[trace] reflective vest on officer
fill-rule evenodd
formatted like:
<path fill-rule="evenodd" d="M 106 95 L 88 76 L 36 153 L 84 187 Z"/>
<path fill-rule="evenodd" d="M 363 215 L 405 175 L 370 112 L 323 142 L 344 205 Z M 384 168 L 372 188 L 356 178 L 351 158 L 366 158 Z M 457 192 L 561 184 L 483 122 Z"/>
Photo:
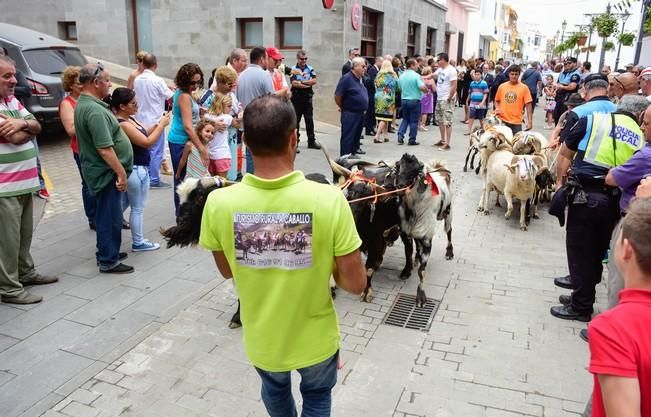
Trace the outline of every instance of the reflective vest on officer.
<path fill-rule="evenodd" d="M 636 151 L 641 149 L 645 144 L 644 135 L 637 123 L 633 118 L 626 114 L 620 113 L 594 113 L 590 133 L 579 144 L 578 149 L 585 152 L 582 161 L 604 168 L 609 169 L 621 165 L 629 159 Z"/>

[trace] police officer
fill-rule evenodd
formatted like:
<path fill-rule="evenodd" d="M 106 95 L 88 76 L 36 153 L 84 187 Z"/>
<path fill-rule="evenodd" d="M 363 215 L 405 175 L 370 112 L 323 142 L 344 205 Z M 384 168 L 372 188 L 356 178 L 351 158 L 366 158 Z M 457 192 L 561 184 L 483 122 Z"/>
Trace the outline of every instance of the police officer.
<path fill-rule="evenodd" d="M 299 50 L 296 55 L 297 63 L 292 69 L 292 76 L 290 77 L 291 85 L 291 100 L 295 110 L 297 119 L 297 126 L 300 126 L 301 118 L 305 117 L 305 123 L 308 139 L 308 148 L 313 149 L 320 149 L 321 147 L 315 138 L 313 115 L 313 104 L 312 99 L 314 94 L 313 87 L 317 82 L 315 70 L 307 64 L 308 58 L 305 50 Z"/>
<path fill-rule="evenodd" d="M 572 163 L 572 179 L 579 184 L 574 188 L 573 201 L 569 201 L 566 235 L 566 247 L 572 292 L 571 296 L 562 295 L 558 298 L 561 305 L 551 307 L 551 314 L 556 317 L 571 320 L 590 321 L 593 310 L 596 284 L 600 282 L 603 267 L 601 262 L 607 251 L 612 231 L 620 216 L 619 207 L 619 189 L 605 185 L 605 178 L 610 168 L 623 164 L 644 144 L 644 136 L 638 125 L 636 116 L 623 108 L 617 110 L 607 97 L 608 80 L 602 74 L 592 74 L 585 79 L 584 89 L 587 102 L 568 113 L 567 122 L 560 135 L 562 143 L 557 168 L 557 190 L 561 185 L 563 179 Z M 555 284 L 560 284 L 556 278 Z"/>
<path fill-rule="evenodd" d="M 555 86 L 556 88 L 556 104 L 553 115 L 555 123 L 558 123 L 559 118 L 567 109 L 565 102 L 570 95 L 571 94 L 578 91 L 581 80 L 580 74 L 577 68 L 577 58 L 569 57 L 564 63 L 564 71 L 559 74 L 558 80 Z"/>

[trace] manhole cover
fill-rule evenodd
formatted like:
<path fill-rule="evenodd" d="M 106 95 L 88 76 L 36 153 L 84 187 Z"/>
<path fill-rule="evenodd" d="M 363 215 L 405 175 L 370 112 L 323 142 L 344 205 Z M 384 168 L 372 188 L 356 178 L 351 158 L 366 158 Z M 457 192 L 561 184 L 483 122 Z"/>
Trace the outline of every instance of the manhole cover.
<path fill-rule="evenodd" d="M 425 331 L 429 330 L 432 323 L 433 318 L 437 311 L 441 301 L 428 298 L 424 307 L 416 307 L 416 296 L 402 293 L 398 293 L 396 298 L 391 308 L 384 318 L 383 323 L 400 327 Z"/>

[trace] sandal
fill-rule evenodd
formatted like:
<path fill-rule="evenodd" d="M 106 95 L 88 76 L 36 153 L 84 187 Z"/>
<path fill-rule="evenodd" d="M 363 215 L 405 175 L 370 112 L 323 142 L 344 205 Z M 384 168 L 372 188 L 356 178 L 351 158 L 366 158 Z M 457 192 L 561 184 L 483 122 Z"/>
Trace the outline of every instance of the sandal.
<path fill-rule="evenodd" d="M 387 137 L 386 137 L 382 140 L 385 142 L 389 142 L 390 139 Z"/>
<path fill-rule="evenodd" d="M 440 141 L 434 144 L 433 146 L 437 146 L 439 147 L 445 145 L 445 142 L 441 140 Z"/>
<path fill-rule="evenodd" d="M 443 151 L 450 150 L 450 145 L 446 144 L 442 145 L 444 146 L 439 147 L 438 151 Z"/>
<path fill-rule="evenodd" d="M 374 138 L 373 142 L 376 143 L 383 143 L 383 141 L 376 138 Z"/>

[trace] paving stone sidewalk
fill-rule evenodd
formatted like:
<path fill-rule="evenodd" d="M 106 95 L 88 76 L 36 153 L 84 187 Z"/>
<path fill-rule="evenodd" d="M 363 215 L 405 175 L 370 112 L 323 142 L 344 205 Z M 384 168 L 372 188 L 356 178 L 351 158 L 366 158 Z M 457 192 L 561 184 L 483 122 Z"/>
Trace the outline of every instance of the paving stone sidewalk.
<path fill-rule="evenodd" d="M 461 172 L 466 146 L 465 125 L 455 124 L 451 152 L 439 152 L 431 145 L 438 140 L 438 131 L 419 132 L 420 147 L 400 147 L 394 142 L 375 145 L 369 136 L 363 141 L 369 160 L 393 160 L 408 150 L 423 159 L 447 159 L 453 174 L 454 205 L 453 224 L 454 261 L 445 261 L 445 237 L 439 227 L 427 271 L 426 288 L 428 296 L 442 302 L 428 333 L 380 324 L 398 293 L 416 294 L 416 274 L 404 282 L 397 277 L 404 263 L 403 247 L 397 244 L 389 249 L 382 269 L 374 276 L 375 299 L 369 304 L 339 290 L 335 300 L 341 324 L 343 364 L 333 396 L 333 416 L 442 417 L 564 417 L 580 415 L 593 381 L 587 371 L 588 347 L 577 335 L 585 324 L 551 318 L 549 309 L 563 292 L 552 284 L 552 278 L 565 273 L 564 232 L 544 209 L 526 233 L 519 230 L 517 216 L 505 221 L 504 209 L 496 208 L 487 216 L 476 211 L 481 181 L 476 174 Z M 208 252 L 196 248 L 129 254 L 128 262 L 137 268 L 134 274 L 119 276 L 99 275 L 94 260 L 94 233 L 88 230 L 81 208 L 78 175 L 65 141 L 41 145 L 43 162 L 54 184 L 52 202 L 35 235 L 32 252 L 40 271 L 59 274 L 61 282 L 32 289 L 46 298 L 42 304 L 18 307 L 0 303 L 0 416 L 99 417 L 264 416 L 259 378 L 243 353 L 240 330 L 230 330 L 226 325 L 237 304 L 231 281 L 221 279 Z M 146 237 L 159 242 L 158 227 L 173 224 L 171 190 L 152 190 L 146 212 Z M 321 152 L 302 148 L 296 166 L 308 172 L 330 172 Z M 318 138 L 336 154 L 338 148 L 338 128 L 318 123 Z M 598 301 L 606 301 L 602 285 L 598 289 Z M 124 232 L 124 248 L 130 244 L 130 233 Z M 535 125 L 543 126 L 540 113 Z"/>

